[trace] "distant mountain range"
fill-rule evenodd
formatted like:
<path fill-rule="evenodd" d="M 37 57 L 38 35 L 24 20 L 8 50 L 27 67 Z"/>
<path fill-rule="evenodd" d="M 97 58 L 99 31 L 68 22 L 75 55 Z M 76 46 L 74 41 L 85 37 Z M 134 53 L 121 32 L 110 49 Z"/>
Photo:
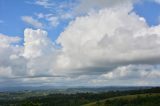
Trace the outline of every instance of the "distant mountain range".
<path fill-rule="evenodd" d="M 59 86 L 41 86 L 37 87 L 33 86 L 17 86 L 19 87 L 13 86 L 15 87 L 0 87 L 0 92 L 11 92 L 26 91 L 52 91 L 54 94 L 54 92 L 58 93 L 56 92 L 63 93 L 73 93 L 82 92 L 80 93 L 85 92 L 101 92 L 116 91 L 134 90 L 145 89 L 152 88 L 152 86 L 113 86 L 97 87 L 87 87 L 83 86 L 75 87 Z"/>

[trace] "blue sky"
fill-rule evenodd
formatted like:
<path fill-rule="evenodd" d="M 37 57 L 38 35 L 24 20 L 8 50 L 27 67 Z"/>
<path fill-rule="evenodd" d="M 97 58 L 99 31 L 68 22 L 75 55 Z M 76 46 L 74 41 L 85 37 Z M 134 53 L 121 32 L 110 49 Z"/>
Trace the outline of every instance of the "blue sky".
<path fill-rule="evenodd" d="M 0 0 L 0 11 L 1 15 L 0 16 L 0 20 L 2 21 L 0 24 L 0 32 L 9 36 L 19 36 L 23 38 L 23 33 L 25 28 L 34 28 L 33 26 L 26 23 L 20 18 L 23 16 L 32 16 L 32 17 L 37 19 L 36 15 L 34 15 L 39 13 L 48 14 L 52 14 L 55 16 L 59 17 L 59 11 L 62 11 L 62 14 L 70 12 L 72 10 L 69 6 L 61 10 L 59 9 L 58 5 L 66 3 L 68 5 L 72 3 L 76 3 L 75 0 L 54 0 L 50 1 L 57 5 L 50 8 L 46 8 L 43 6 L 34 4 L 35 2 L 35 0 Z M 151 26 L 158 25 L 160 21 L 160 4 L 159 4 L 155 2 L 150 2 L 146 1 L 141 3 L 135 3 L 133 12 L 134 11 L 140 16 L 144 17 L 149 25 Z M 58 19 L 59 23 L 57 26 L 48 28 L 49 26 L 49 25 L 43 29 L 47 30 L 49 37 L 49 38 L 53 40 L 53 41 L 57 39 L 58 36 L 64 29 L 72 19 Z M 44 25 L 46 21 L 44 19 L 40 19 L 39 21 L 44 23 Z"/>
<path fill-rule="evenodd" d="M 0 11 L 1 15 L 0 16 L 0 20 L 4 22 L 0 23 L 0 32 L 7 35 L 12 36 L 18 36 L 23 37 L 23 33 L 25 28 L 34 28 L 33 26 L 26 23 L 22 21 L 21 17 L 24 16 L 31 16 L 35 18 L 37 18 L 35 14 L 41 13 L 48 14 L 53 14 L 54 16 L 58 16 L 58 12 L 60 11 L 67 12 L 70 10 L 70 7 L 66 8 L 69 10 L 60 10 L 58 6 L 56 8 L 55 6 L 51 8 L 45 8 L 44 6 L 33 4 L 36 2 L 33 0 L 18 0 L 14 1 L 10 0 L 0 0 Z M 53 40 L 55 40 L 60 33 L 60 32 L 64 30 L 64 29 L 67 25 L 69 21 L 69 19 L 65 19 L 67 20 L 60 20 L 60 24 L 55 27 L 48 28 L 49 26 L 43 29 L 47 30 L 50 36 L 49 37 Z M 64 0 L 55 0 L 53 1 L 55 4 L 59 4 L 60 3 L 62 4 L 66 1 Z M 42 19 L 40 21 L 45 23 L 45 21 L 46 20 Z M 70 0 L 66 0 L 67 3 L 72 1 Z"/>
<path fill-rule="evenodd" d="M 135 5 L 134 6 L 134 11 L 140 16 L 144 17 L 149 25 L 152 26 L 158 25 L 160 22 L 159 15 L 160 17 L 160 4 L 159 4 L 155 2 L 141 2 L 143 3 L 139 3 Z"/>

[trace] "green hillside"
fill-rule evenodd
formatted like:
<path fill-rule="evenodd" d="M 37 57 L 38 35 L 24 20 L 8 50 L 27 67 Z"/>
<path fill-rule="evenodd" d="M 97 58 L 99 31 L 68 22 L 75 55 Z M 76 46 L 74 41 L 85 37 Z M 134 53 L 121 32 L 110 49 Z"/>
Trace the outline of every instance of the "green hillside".
<path fill-rule="evenodd" d="M 160 87 L 153 87 L 155 88 L 145 89 L 134 90 L 124 91 L 111 91 L 107 92 L 91 93 L 93 92 L 87 93 L 89 92 L 83 93 L 71 93 L 67 94 L 63 93 L 51 93 L 47 94 L 43 92 L 42 93 L 36 93 L 39 91 L 33 91 L 31 96 L 31 92 L 26 91 L 20 92 L 1 92 L 0 95 L 0 106 L 160 106 Z"/>
<path fill-rule="evenodd" d="M 102 100 L 101 100 L 94 102 L 84 105 L 82 106 L 160 106 L 160 93 L 148 93 L 144 94 L 138 94 L 134 95 L 120 96 L 106 99 Z"/>

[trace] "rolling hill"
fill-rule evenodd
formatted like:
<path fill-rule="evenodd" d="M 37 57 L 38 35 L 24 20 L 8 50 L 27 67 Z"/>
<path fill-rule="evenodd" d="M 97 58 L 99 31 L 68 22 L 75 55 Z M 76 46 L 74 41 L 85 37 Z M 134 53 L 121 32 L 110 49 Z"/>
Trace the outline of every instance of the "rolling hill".
<path fill-rule="evenodd" d="M 106 99 L 102 100 L 99 100 L 88 104 L 82 105 L 85 106 L 160 106 L 160 93 L 148 93 L 144 94 L 139 94 L 133 95 L 119 96 Z"/>

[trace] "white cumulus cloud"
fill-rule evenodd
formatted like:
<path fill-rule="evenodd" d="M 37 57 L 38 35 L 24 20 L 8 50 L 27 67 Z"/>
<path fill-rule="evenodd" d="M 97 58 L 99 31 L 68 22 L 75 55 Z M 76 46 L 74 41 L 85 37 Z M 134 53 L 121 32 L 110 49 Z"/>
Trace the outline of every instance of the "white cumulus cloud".
<path fill-rule="evenodd" d="M 24 57 L 28 58 L 32 58 L 37 57 L 42 55 L 46 55 L 52 51 L 53 51 L 53 45 L 52 43 L 47 36 L 47 32 L 39 29 L 38 30 L 26 29 L 25 28 L 24 35 Z"/>
<path fill-rule="evenodd" d="M 9 44 L 18 43 L 21 39 L 18 37 L 10 37 L 6 35 L 0 33 L 0 47 L 3 47 L 11 45 Z"/>
<path fill-rule="evenodd" d="M 60 35 L 57 41 L 62 47 L 63 55 L 58 60 L 62 62 L 59 66 L 64 65 L 64 60 L 67 64 L 64 68 L 73 69 L 79 69 L 80 68 L 88 70 L 88 68 L 97 67 L 111 67 L 111 66 L 115 67 L 120 65 L 137 64 L 148 64 L 159 63 L 158 58 L 160 58 L 159 54 L 160 52 L 160 42 L 159 44 L 160 38 L 159 33 L 160 26 L 153 27 L 149 27 L 142 18 L 135 14 L 134 12 L 130 13 L 131 8 L 121 7 L 122 8 L 117 7 L 117 8 L 108 9 L 104 9 L 96 13 L 91 14 L 87 16 L 82 17 L 78 17 L 75 21 L 71 22 L 64 32 Z"/>

